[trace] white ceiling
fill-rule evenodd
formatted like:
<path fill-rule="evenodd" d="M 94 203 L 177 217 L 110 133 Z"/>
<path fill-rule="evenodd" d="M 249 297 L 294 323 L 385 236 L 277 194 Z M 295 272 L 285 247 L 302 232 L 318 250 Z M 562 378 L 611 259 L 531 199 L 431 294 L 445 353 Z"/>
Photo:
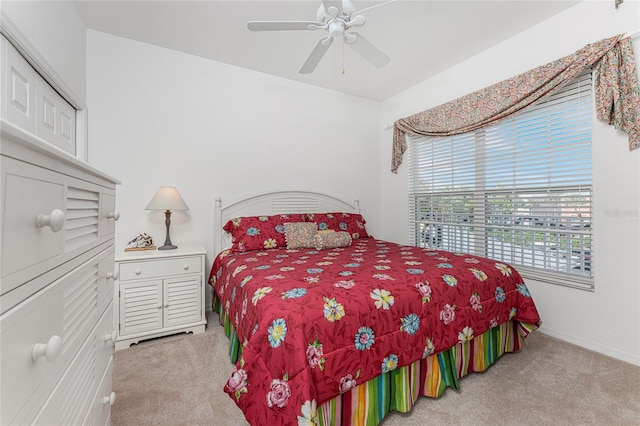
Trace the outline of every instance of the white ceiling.
<path fill-rule="evenodd" d="M 385 100 L 502 41 L 574 5 L 577 1 L 553 0 L 473 1 L 441 0 L 397 0 L 363 12 L 367 22 L 356 30 L 391 58 L 391 62 L 382 68 L 375 68 L 350 49 L 334 43 L 312 74 L 302 75 L 298 71 L 320 38 L 327 33 L 321 30 L 303 31 L 252 32 L 246 26 L 248 21 L 273 20 L 293 20 L 314 21 L 321 0 L 233 0 L 183 1 L 78 1 L 77 6 L 87 28 L 176 50 L 230 64 L 374 100 Z M 357 10 L 386 2 L 353 0 Z M 345 74 L 341 73 L 343 59 Z"/>

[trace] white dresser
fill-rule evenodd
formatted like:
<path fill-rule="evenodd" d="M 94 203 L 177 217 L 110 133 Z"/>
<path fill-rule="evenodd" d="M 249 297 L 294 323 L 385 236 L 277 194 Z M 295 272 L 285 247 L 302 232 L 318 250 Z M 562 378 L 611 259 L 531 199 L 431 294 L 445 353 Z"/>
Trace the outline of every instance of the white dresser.
<path fill-rule="evenodd" d="M 133 251 L 119 254 L 116 259 L 119 274 L 119 278 L 114 287 L 116 303 L 116 317 L 118 321 L 118 336 L 115 345 L 117 350 L 125 348 L 141 340 L 184 332 L 200 333 L 205 331 L 206 320 L 205 313 L 205 261 L 206 249 L 199 245 L 190 245 L 171 250 Z"/>
<path fill-rule="evenodd" d="M 114 242 L 115 221 L 120 216 L 115 209 L 115 180 L 46 142 L 39 137 L 3 119 L 1 123 L 0 239 L 0 396 L 1 400 L 0 425 L 37 424 L 58 425 L 87 424 L 104 425 L 110 423 L 110 408 L 116 398 L 111 388 L 113 346 L 116 336 L 113 318 Z"/>

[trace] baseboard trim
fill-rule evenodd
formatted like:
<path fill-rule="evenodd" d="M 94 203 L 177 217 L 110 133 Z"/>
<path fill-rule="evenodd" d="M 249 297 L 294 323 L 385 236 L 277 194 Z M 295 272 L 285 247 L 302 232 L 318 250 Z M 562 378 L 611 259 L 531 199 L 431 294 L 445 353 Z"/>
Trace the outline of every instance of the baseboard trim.
<path fill-rule="evenodd" d="M 629 353 L 612 347 L 588 340 L 582 339 L 571 335 L 546 328 L 543 326 L 537 330 L 541 333 L 558 339 L 604 355 L 633 365 L 640 366 L 640 355 Z"/>

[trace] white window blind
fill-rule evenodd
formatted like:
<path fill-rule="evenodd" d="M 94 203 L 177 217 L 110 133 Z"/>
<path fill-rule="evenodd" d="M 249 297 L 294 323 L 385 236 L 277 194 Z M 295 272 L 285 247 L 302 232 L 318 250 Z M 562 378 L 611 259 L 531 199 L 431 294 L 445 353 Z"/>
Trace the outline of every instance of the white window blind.
<path fill-rule="evenodd" d="M 514 264 L 524 276 L 548 282 L 588 289 L 593 289 L 592 229 L 591 126 L 592 107 L 591 72 L 579 76 L 551 97 L 510 118 L 476 132 L 446 138 L 413 138 L 409 144 L 409 195 L 410 233 L 415 245 L 423 247 L 476 254 Z"/>

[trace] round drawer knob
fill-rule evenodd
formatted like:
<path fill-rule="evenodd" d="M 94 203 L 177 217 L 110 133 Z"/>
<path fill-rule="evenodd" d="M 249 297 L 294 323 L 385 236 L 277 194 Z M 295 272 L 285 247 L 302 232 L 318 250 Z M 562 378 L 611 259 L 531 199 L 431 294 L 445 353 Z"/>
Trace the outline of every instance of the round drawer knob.
<path fill-rule="evenodd" d="M 113 406 L 116 400 L 116 396 L 115 392 L 110 392 L 112 393 L 108 396 L 105 396 L 103 399 L 103 404 Z"/>
<path fill-rule="evenodd" d="M 184 270 L 188 270 L 189 269 L 189 265 L 188 264 L 184 264 L 183 267 Z"/>
<path fill-rule="evenodd" d="M 119 220 L 120 216 L 120 214 L 118 210 L 113 210 L 115 211 L 111 211 L 107 212 L 107 217 L 108 219 L 112 219 L 115 221 Z"/>
<path fill-rule="evenodd" d="M 47 226 L 51 228 L 52 232 L 59 232 L 63 228 L 65 221 L 65 216 L 63 211 L 58 209 L 53 209 L 50 214 L 38 214 L 36 221 L 36 227 L 41 228 Z"/>
<path fill-rule="evenodd" d="M 110 342 L 115 343 L 117 337 L 117 333 L 116 330 L 113 330 L 112 333 L 104 335 L 104 342 Z"/>
<path fill-rule="evenodd" d="M 135 270 L 135 274 L 138 275 L 140 275 L 142 273 L 141 268 L 140 270 L 139 268 Z"/>
<path fill-rule="evenodd" d="M 57 335 L 53 335 L 46 344 L 38 343 L 33 347 L 32 352 L 32 358 L 34 361 L 42 357 L 46 357 L 47 361 L 52 362 L 56 360 L 61 353 L 62 345 L 62 338 Z"/>
<path fill-rule="evenodd" d="M 119 277 L 119 271 L 115 270 L 117 271 L 109 272 L 106 273 L 106 278 L 109 279 L 117 280 Z"/>

